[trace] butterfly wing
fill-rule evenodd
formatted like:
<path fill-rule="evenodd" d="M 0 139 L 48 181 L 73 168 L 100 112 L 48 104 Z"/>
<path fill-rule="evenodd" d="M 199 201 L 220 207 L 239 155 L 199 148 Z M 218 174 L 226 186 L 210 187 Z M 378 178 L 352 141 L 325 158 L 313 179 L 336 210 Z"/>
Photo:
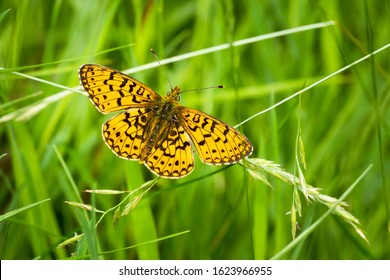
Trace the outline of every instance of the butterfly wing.
<path fill-rule="evenodd" d="M 147 108 L 140 108 L 136 109 L 130 109 L 113 117 L 103 124 L 102 132 L 104 141 L 115 154 L 120 157 L 131 160 L 139 160 L 145 143 L 143 139 L 144 135 L 144 130 L 151 110 Z"/>
<path fill-rule="evenodd" d="M 183 125 L 184 129 L 189 135 L 198 152 L 200 158 L 204 163 L 217 165 L 220 164 L 230 164 L 238 162 L 252 153 L 253 147 L 249 140 L 241 133 L 232 127 L 221 121 L 207 114 L 194 109 L 184 107 L 180 107 L 181 115 L 181 122 Z"/>
<path fill-rule="evenodd" d="M 150 103 L 162 98 L 153 90 L 141 82 L 109 67 L 93 64 L 85 64 L 80 67 L 79 72 L 79 77 L 81 85 L 89 95 L 90 99 L 98 110 L 103 113 L 108 113 L 130 108 L 138 108 L 150 106 Z"/>
<path fill-rule="evenodd" d="M 153 172 L 159 176 L 167 178 L 180 178 L 189 174 L 194 169 L 194 164 L 193 153 L 190 140 L 180 123 L 175 120 L 170 120 L 167 124 L 166 133 L 162 133 L 163 137 L 156 142 L 146 160 L 145 161 L 145 165 Z"/>
<path fill-rule="evenodd" d="M 167 121 L 164 130 L 159 139 L 155 139 L 148 133 L 151 124 L 155 123 L 155 119 L 158 118 L 154 110 L 150 108 L 138 108 L 136 109 L 130 109 L 108 120 L 103 126 L 103 137 L 106 143 L 115 154 L 120 157 L 131 160 L 138 160 L 143 163 L 154 173 L 159 176 L 169 178 L 178 178 L 189 174 L 194 169 L 193 154 L 189 138 L 182 127 L 178 122 L 173 120 Z M 151 138 L 154 143 L 149 153 L 146 147 Z"/>

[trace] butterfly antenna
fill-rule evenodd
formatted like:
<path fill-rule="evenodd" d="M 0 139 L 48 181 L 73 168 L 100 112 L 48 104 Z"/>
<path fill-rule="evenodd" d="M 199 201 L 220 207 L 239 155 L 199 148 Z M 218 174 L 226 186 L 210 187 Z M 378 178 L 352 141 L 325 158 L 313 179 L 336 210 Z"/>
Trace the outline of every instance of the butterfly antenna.
<path fill-rule="evenodd" d="M 160 61 L 154 49 L 150 49 L 151 52 L 155 58 L 159 65 L 164 75 L 170 86 L 171 92 L 173 89 L 171 82 L 168 77 L 165 70 Z M 217 86 L 213 86 L 196 89 L 185 90 L 180 92 L 181 93 L 193 91 L 200 91 L 209 89 L 220 88 L 224 88 L 224 86 L 223 85 L 219 85 Z"/>
<path fill-rule="evenodd" d="M 179 93 L 182 93 L 194 91 L 201 91 L 211 89 L 220 88 L 224 88 L 224 86 L 223 85 L 219 85 L 217 86 L 213 86 L 201 88 L 195 89 L 191 89 L 182 91 Z"/>
<path fill-rule="evenodd" d="M 168 77 L 164 68 L 161 64 L 154 49 L 150 49 L 151 52 L 155 58 L 159 65 L 164 75 L 170 86 L 171 92 L 173 89 L 171 82 Z"/>

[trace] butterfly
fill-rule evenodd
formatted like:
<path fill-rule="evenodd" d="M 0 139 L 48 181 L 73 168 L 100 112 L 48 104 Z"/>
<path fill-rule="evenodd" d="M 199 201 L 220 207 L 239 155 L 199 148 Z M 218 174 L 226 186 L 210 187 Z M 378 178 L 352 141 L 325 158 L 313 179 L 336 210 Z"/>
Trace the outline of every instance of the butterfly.
<path fill-rule="evenodd" d="M 176 86 L 165 96 L 161 96 L 145 84 L 125 74 L 111 68 L 95 64 L 84 64 L 79 69 L 79 77 L 81 85 L 89 95 L 90 100 L 101 113 L 121 112 L 104 123 L 102 129 L 103 139 L 110 149 L 119 157 L 131 160 L 137 160 L 145 165 L 158 176 L 166 178 L 180 178 L 192 172 L 194 167 L 193 145 L 196 149 L 203 163 L 217 165 L 237 163 L 252 153 L 253 147 L 249 140 L 241 133 L 227 124 L 203 112 L 179 105 L 180 88 Z"/>

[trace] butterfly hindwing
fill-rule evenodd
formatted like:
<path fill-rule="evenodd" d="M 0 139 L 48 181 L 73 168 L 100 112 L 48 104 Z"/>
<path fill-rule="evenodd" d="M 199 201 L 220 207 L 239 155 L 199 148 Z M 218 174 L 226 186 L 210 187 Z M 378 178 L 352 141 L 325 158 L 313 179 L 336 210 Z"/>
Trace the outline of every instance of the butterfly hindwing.
<path fill-rule="evenodd" d="M 189 137 L 180 124 L 176 120 L 171 120 L 168 124 L 167 135 L 157 143 L 152 149 L 150 154 L 145 161 L 145 163 L 153 172 L 162 177 L 177 178 L 187 175 L 194 169 L 194 162 L 191 144 Z"/>
<path fill-rule="evenodd" d="M 153 139 L 153 144 L 149 152 L 145 144 L 152 138 L 149 132 L 150 125 L 157 117 L 154 110 L 147 108 L 139 108 L 137 109 L 130 109 L 108 120 L 103 126 L 103 137 L 106 143 L 117 156 L 131 160 L 138 160 L 143 163 L 153 172 L 159 176 L 169 178 L 178 178 L 186 175 L 194 169 L 193 154 L 189 138 L 181 125 L 176 121 L 167 121 L 165 132 L 157 139 Z"/>
<path fill-rule="evenodd" d="M 146 108 L 139 108 L 137 109 L 130 109 L 113 117 L 103 124 L 103 137 L 106 143 L 115 154 L 120 157 L 132 160 L 140 160 L 141 152 L 145 143 L 143 142 L 144 129 L 149 116 L 149 110 Z"/>

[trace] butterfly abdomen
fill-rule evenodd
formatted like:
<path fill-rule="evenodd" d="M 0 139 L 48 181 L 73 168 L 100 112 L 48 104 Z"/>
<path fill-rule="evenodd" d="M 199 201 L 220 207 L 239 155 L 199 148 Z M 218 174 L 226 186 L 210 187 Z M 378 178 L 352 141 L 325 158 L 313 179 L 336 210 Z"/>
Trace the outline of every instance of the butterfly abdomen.
<path fill-rule="evenodd" d="M 157 104 L 155 108 L 149 113 L 149 119 L 146 124 L 144 129 L 143 140 L 145 144 L 142 149 L 140 159 L 140 163 L 145 162 L 150 155 L 153 150 L 159 149 L 161 144 L 168 136 L 170 132 L 173 122 L 177 122 L 176 117 L 176 111 L 175 113 L 176 104 L 170 100 L 164 98 L 161 102 L 163 104 Z"/>

